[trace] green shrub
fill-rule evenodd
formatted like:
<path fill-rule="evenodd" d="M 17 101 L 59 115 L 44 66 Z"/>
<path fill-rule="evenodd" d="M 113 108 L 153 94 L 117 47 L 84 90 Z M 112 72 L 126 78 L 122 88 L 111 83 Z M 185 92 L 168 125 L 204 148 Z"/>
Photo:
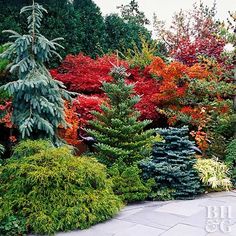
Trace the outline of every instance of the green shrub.
<path fill-rule="evenodd" d="M 176 190 L 172 189 L 165 187 L 166 188 L 162 188 L 158 190 L 152 191 L 151 192 L 149 196 L 150 199 L 157 201 L 165 201 L 174 200 L 174 195 L 175 191 Z"/>
<path fill-rule="evenodd" d="M 27 229 L 26 224 L 26 220 L 23 218 L 17 218 L 14 216 L 11 216 L 7 217 L 1 222 L 0 227 L 0 235 L 9 236 L 16 236 L 20 235 L 21 236 L 26 235 Z"/>
<path fill-rule="evenodd" d="M 57 231 L 65 231 L 79 228 L 82 229 L 90 227 L 92 225 L 110 218 L 119 211 L 122 205 L 120 199 L 114 195 L 111 186 L 111 181 L 107 179 L 105 167 L 94 159 L 85 157 L 77 158 L 73 156 L 68 148 L 64 147 L 58 148 L 50 147 L 51 143 L 47 143 L 41 151 L 36 150 L 37 145 L 40 146 L 43 141 L 39 144 L 35 140 L 35 145 L 31 144 L 33 151 L 26 151 L 23 147 L 27 144 L 21 143 L 19 147 L 15 149 L 14 155 L 22 153 L 26 153 L 26 157 L 22 157 L 19 159 L 10 159 L 4 166 L 0 167 L 0 226 L 9 217 L 24 218 L 29 228 L 33 233 L 46 234 L 51 234 Z M 29 153 L 36 153 L 30 156 Z"/>
<path fill-rule="evenodd" d="M 140 176 L 141 170 L 136 166 L 130 166 L 128 167 L 124 164 L 119 164 L 121 163 L 117 164 L 114 164 L 109 170 L 113 184 L 113 189 L 114 193 L 120 197 L 124 202 L 129 202 L 142 201 L 146 199 L 151 191 L 151 187 L 152 181 L 149 180 L 146 184 L 141 180 Z"/>
<path fill-rule="evenodd" d="M 31 140 L 28 140 L 20 142 L 14 149 L 14 151 L 12 157 L 18 159 L 24 157 L 28 157 L 36 154 L 39 153 L 44 150 L 47 150 L 53 147 L 53 144 L 49 141 L 40 139 L 40 140 L 35 141 Z"/>
<path fill-rule="evenodd" d="M 196 165 L 195 163 L 195 167 L 199 173 L 202 182 L 208 190 L 214 190 L 219 191 L 224 190 L 228 190 L 231 188 L 232 184 L 229 177 L 228 176 L 229 171 L 228 167 L 224 164 L 215 160 L 211 159 L 198 159 Z"/>
<path fill-rule="evenodd" d="M 235 185 L 236 183 L 236 139 L 235 139 L 230 142 L 231 143 L 227 146 L 226 153 L 226 160 L 225 160 L 227 165 L 232 169 L 232 180 Z"/>
<path fill-rule="evenodd" d="M 152 189 L 152 196 L 156 195 L 155 199 L 162 195 L 168 193 L 168 199 L 190 199 L 192 198 L 201 192 L 201 188 L 200 181 L 197 171 L 193 167 L 196 161 L 194 154 L 195 153 L 193 149 L 194 143 L 190 142 L 188 136 L 188 127 L 184 127 L 180 128 L 158 129 L 155 131 L 163 137 L 164 141 L 155 143 L 153 150 L 152 156 L 148 159 L 141 162 L 140 166 L 143 171 L 143 176 L 144 180 L 155 178 L 155 184 Z"/>

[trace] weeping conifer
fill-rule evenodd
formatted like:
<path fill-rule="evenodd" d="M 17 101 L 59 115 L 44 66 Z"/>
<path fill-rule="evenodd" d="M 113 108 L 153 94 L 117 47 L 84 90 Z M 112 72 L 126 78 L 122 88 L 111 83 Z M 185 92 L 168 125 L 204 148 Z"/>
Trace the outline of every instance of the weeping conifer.
<path fill-rule="evenodd" d="M 1 54 L 1 57 L 11 61 L 10 68 L 10 72 L 16 75 L 18 79 L 3 86 L 13 98 L 13 109 L 12 120 L 14 125 L 19 129 L 22 139 L 30 138 L 34 139 L 39 138 L 46 138 L 52 140 L 55 144 L 59 144 L 59 139 L 57 136 L 57 128 L 60 126 L 67 127 L 64 115 L 64 100 L 71 100 L 71 94 L 66 91 L 64 84 L 53 79 L 44 64 L 48 62 L 51 57 L 55 56 L 60 57 L 60 56 L 56 51 L 57 47 L 62 48 L 62 46 L 57 42 L 63 38 L 57 38 L 51 41 L 40 34 L 40 30 L 43 13 L 47 11 L 40 5 L 33 1 L 33 5 L 21 8 L 21 13 L 29 14 L 28 19 L 28 34 L 23 35 L 11 30 L 4 31 L 11 34 L 10 38 L 15 40 L 14 42 L 8 43 L 8 49 Z"/>

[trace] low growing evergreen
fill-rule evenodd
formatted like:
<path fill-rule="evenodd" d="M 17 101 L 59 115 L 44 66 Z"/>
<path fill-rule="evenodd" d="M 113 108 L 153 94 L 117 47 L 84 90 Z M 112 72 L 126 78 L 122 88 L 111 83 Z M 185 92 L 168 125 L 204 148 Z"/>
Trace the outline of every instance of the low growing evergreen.
<path fill-rule="evenodd" d="M 200 191 L 200 180 L 197 171 L 193 167 L 196 162 L 196 158 L 194 156 L 194 151 L 193 149 L 194 143 L 190 142 L 188 136 L 188 129 L 186 126 L 181 128 L 157 129 L 156 132 L 163 137 L 164 141 L 156 143 L 153 148 L 153 153 L 151 158 L 142 162 L 140 165 L 143 171 L 143 178 L 146 179 L 154 178 L 156 183 L 153 189 L 153 197 L 157 192 L 157 199 L 160 191 L 168 192 L 176 199 L 190 199 L 197 195 Z M 167 197 L 171 199 L 171 196 Z"/>
<path fill-rule="evenodd" d="M 126 202 L 131 202 L 142 201 L 146 199 L 149 195 L 151 191 L 151 187 L 154 181 L 153 180 L 149 180 L 145 182 L 140 178 L 141 171 L 138 167 L 137 165 L 129 166 L 128 167 L 123 163 L 117 163 L 112 166 L 108 171 L 111 177 L 113 185 L 113 190 L 116 195 L 120 197 L 122 201 Z"/>
<path fill-rule="evenodd" d="M 13 97 L 13 109 L 12 120 L 15 126 L 19 129 L 22 139 L 29 138 L 46 138 L 52 140 L 55 144 L 60 144 L 59 139 L 57 136 L 57 128 L 60 126 L 67 127 L 64 115 L 64 100 L 71 100 L 70 94 L 65 90 L 65 86 L 60 82 L 53 79 L 44 64 L 48 62 L 51 57 L 56 56 L 60 57 L 56 50 L 57 47 L 62 47 L 56 42 L 61 39 L 59 38 L 50 41 L 39 33 L 43 16 L 43 12 L 48 12 L 41 6 L 33 1 L 33 5 L 24 7 L 22 8 L 21 13 L 31 14 L 28 17 L 28 24 L 29 34 L 25 35 L 18 34 L 17 32 L 9 30 L 4 31 L 11 34 L 10 38 L 16 39 L 15 41 L 8 44 L 7 50 L 2 53 L 0 57 L 7 59 L 11 62 L 10 72 L 14 74 L 18 77 L 17 81 L 10 82 L 2 87 Z"/>
<path fill-rule="evenodd" d="M 125 77 L 127 76 L 126 69 L 122 67 L 115 66 L 110 72 L 114 80 L 110 83 L 103 83 L 103 89 L 108 98 L 107 104 L 103 104 L 101 107 L 102 113 L 96 112 L 94 111 L 95 120 L 91 121 L 90 124 L 92 128 L 88 130 L 88 134 L 95 138 L 97 142 L 96 146 L 97 152 L 97 159 L 108 166 L 111 166 L 118 161 L 122 161 L 128 166 L 149 156 L 153 139 L 153 130 L 144 131 L 144 128 L 151 122 L 147 120 L 138 121 L 139 114 L 134 107 L 140 99 L 140 97 L 134 95 L 133 84 L 126 84 Z"/>
<path fill-rule="evenodd" d="M 38 146 L 42 146 L 42 141 L 30 141 L 31 150 L 25 152 L 26 146 L 30 142 L 23 142 L 15 149 L 14 156 L 18 156 L 22 155 L 20 159 L 13 158 L 0 168 L 0 235 L 6 235 L 7 227 L 12 227 L 13 232 L 21 229 L 25 231 L 27 226 L 28 232 L 50 235 L 58 231 L 67 231 L 75 229 L 82 229 L 87 228 L 94 224 L 107 220 L 116 214 L 122 206 L 120 199 L 114 195 L 111 186 L 111 181 L 107 179 L 106 169 L 104 165 L 98 163 L 95 159 L 83 157 L 78 158 L 73 156 L 68 148 L 64 147 L 57 148 L 51 147 L 51 143 L 46 143 L 45 147 L 37 150 Z M 14 221 L 21 224 L 17 227 L 11 223 Z"/>

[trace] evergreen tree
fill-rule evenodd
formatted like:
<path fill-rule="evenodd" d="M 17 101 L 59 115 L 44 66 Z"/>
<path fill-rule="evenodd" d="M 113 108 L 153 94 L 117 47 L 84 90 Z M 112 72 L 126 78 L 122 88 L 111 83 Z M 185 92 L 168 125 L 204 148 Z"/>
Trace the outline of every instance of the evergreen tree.
<path fill-rule="evenodd" d="M 141 36 L 147 40 L 147 41 L 151 41 L 151 35 L 149 31 L 144 27 L 131 21 L 130 22 L 126 22 L 120 17 L 116 14 L 110 14 L 112 15 L 108 15 L 105 19 L 105 23 L 107 48 L 111 51 L 113 51 L 118 50 L 124 54 L 128 49 L 132 50 L 136 45 L 140 49 L 142 44 L 140 36 Z"/>
<path fill-rule="evenodd" d="M 63 57 L 70 53 L 75 54 L 79 53 L 82 49 L 81 42 L 81 38 L 83 33 L 82 26 L 78 12 L 75 12 L 73 6 L 71 2 L 67 0 L 37 0 L 38 3 L 44 5 L 48 12 L 46 17 L 42 19 L 41 32 L 45 37 L 49 38 L 53 38 L 62 37 L 65 39 L 62 44 L 65 49 L 59 49 L 58 53 Z M 19 14 L 21 8 L 32 3 L 32 0 L 0 0 L 1 6 L 5 6 L 0 8 L 0 44 L 8 42 L 9 38 L 2 33 L 3 30 L 11 29 L 20 33 L 24 33 L 27 29 L 27 23 L 24 14 Z"/>
<path fill-rule="evenodd" d="M 158 129 L 155 131 L 164 138 L 164 142 L 159 142 L 155 144 L 153 150 L 153 154 L 151 158 L 142 162 L 141 167 L 143 171 L 143 175 L 144 179 L 154 178 L 156 183 L 152 190 L 157 192 L 161 190 L 165 191 L 168 190 L 171 192 L 173 191 L 173 197 L 177 199 L 188 199 L 192 198 L 197 195 L 200 191 L 200 182 L 199 177 L 197 171 L 192 167 L 196 163 L 196 159 L 194 156 L 194 152 L 193 148 L 194 144 L 188 138 L 188 128 L 185 126 L 181 128 Z"/>
<path fill-rule="evenodd" d="M 125 79 L 127 75 L 124 67 L 115 66 L 111 71 L 111 75 L 114 80 L 110 83 L 103 83 L 103 89 L 108 98 L 107 104 L 101 105 L 102 113 L 97 112 L 93 112 L 96 118 L 95 120 L 90 122 L 92 129 L 88 129 L 88 134 L 95 138 L 97 142 L 96 146 L 97 152 L 97 156 L 100 161 L 108 166 L 110 166 L 115 163 L 123 161 L 127 165 L 132 165 L 136 162 L 144 158 L 150 154 L 149 150 L 150 144 L 153 140 L 153 130 L 144 131 L 144 128 L 151 122 L 147 120 L 138 121 L 139 114 L 134 107 L 140 99 L 139 96 L 134 96 L 133 84 L 126 84 Z"/>
<path fill-rule="evenodd" d="M 105 26 L 103 17 L 99 8 L 92 0 L 74 0 L 73 3 L 74 7 L 76 11 L 79 15 L 82 26 L 83 34 L 81 39 L 82 43 L 82 52 L 94 58 L 98 55 L 104 54 L 102 53 L 107 50 L 106 49 L 106 45 Z"/>
<path fill-rule="evenodd" d="M 117 8 L 120 9 L 122 17 L 124 20 L 129 21 L 136 23 L 140 25 L 146 25 L 150 24 L 150 22 L 146 17 L 144 13 L 145 12 L 140 11 L 139 8 L 138 2 L 134 0 L 131 0 L 130 4 L 118 6 Z"/>
<path fill-rule="evenodd" d="M 43 15 L 46 10 L 40 5 L 33 1 L 33 5 L 22 8 L 21 13 L 31 13 L 28 17 L 28 21 L 29 35 L 23 35 L 11 30 L 7 30 L 6 32 L 11 34 L 10 38 L 15 38 L 14 42 L 8 44 L 7 50 L 2 53 L 1 57 L 5 58 L 11 61 L 11 65 L 10 72 L 16 74 L 19 79 L 3 86 L 3 88 L 9 92 L 9 94 L 13 96 L 13 109 L 12 120 L 14 124 L 19 130 L 23 139 L 28 138 L 47 138 L 59 145 L 59 139 L 56 134 L 59 125 L 66 127 L 67 126 L 64 116 L 64 99 L 71 100 L 70 94 L 65 89 L 64 85 L 60 82 L 53 79 L 47 70 L 44 64 L 54 55 L 60 57 L 56 50 L 57 47 L 63 47 L 56 42 L 61 39 L 59 38 L 50 41 L 42 35 L 39 32 Z"/>

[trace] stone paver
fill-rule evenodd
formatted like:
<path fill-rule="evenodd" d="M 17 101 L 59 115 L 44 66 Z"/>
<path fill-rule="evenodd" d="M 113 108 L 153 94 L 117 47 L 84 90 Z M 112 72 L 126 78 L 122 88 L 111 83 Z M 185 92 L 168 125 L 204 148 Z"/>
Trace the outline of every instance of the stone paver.
<path fill-rule="evenodd" d="M 56 236 L 160 236 L 224 236 L 236 236 L 236 191 L 229 191 L 231 192 L 210 193 L 194 200 L 182 201 L 154 202 L 146 202 L 138 204 L 133 204 L 126 207 L 113 219 L 103 223 L 94 226 L 87 230 L 81 230 L 65 233 L 60 233 Z"/>
<path fill-rule="evenodd" d="M 162 236 L 205 236 L 206 234 L 205 230 L 203 229 L 191 226 L 189 225 L 179 224 L 162 234 Z"/>

